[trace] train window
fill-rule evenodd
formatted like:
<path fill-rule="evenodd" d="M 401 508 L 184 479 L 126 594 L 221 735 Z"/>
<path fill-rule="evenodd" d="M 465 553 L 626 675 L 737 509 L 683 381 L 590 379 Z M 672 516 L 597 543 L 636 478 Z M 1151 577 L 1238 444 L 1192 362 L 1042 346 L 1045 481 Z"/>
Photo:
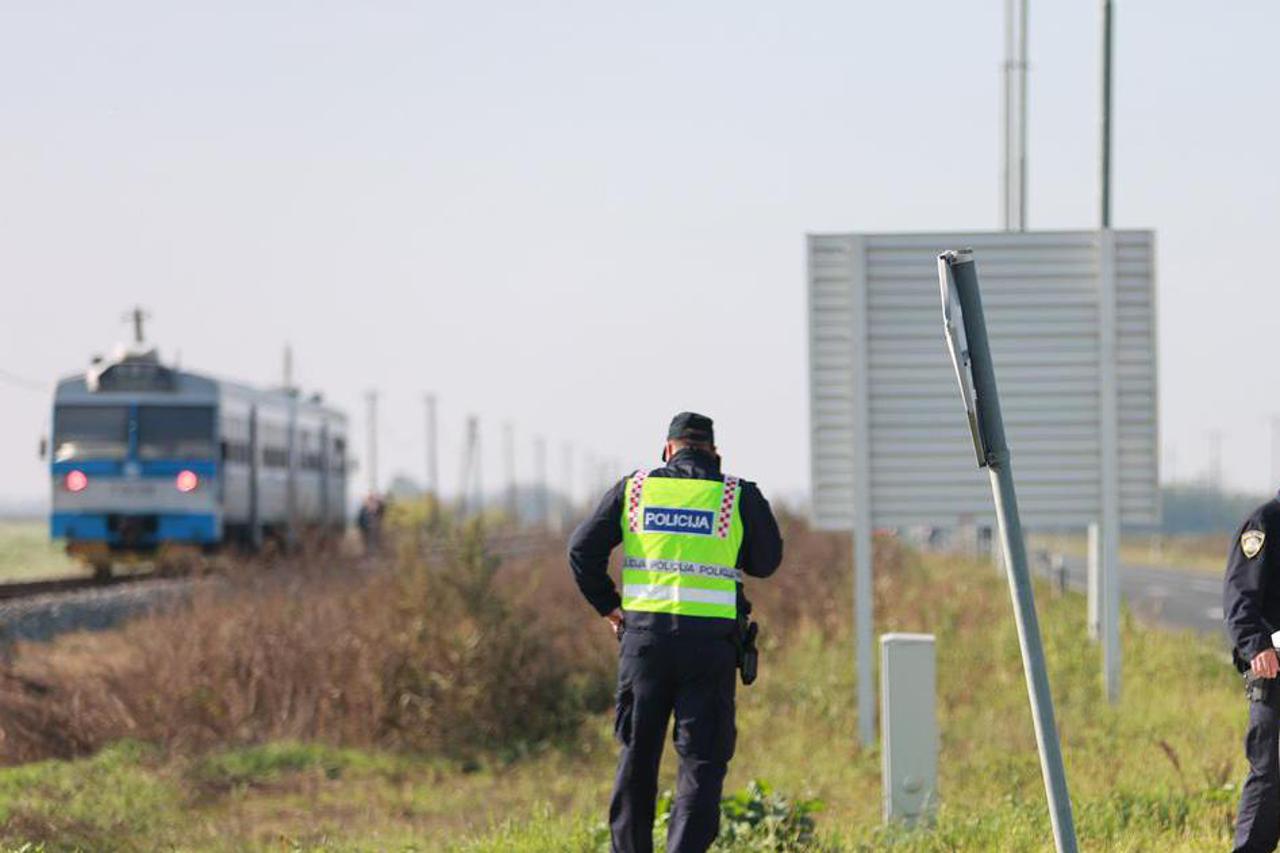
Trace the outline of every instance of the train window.
<path fill-rule="evenodd" d="M 216 454 L 214 440 L 214 410 L 207 406 L 141 406 L 138 411 L 138 453 L 140 458 L 149 460 L 172 459 L 202 459 L 213 458 Z"/>
<path fill-rule="evenodd" d="M 331 459 L 333 471 L 341 473 L 345 470 L 345 457 L 346 443 L 344 438 L 339 437 L 334 439 L 333 446 L 333 454 Z"/>
<path fill-rule="evenodd" d="M 104 391 L 169 391 L 175 387 L 175 374 L 171 369 L 152 363 L 132 361 L 125 361 L 105 369 L 98 379 L 98 389 Z"/>
<path fill-rule="evenodd" d="M 57 406 L 54 416 L 54 461 L 64 461 L 74 459 L 124 459 L 128 450 L 128 408 L 123 406 Z"/>
<path fill-rule="evenodd" d="M 230 441 L 223 443 L 226 449 L 225 458 L 226 462 L 239 465 L 249 465 L 251 462 L 251 454 L 249 444 L 242 442 L 236 442 Z"/>

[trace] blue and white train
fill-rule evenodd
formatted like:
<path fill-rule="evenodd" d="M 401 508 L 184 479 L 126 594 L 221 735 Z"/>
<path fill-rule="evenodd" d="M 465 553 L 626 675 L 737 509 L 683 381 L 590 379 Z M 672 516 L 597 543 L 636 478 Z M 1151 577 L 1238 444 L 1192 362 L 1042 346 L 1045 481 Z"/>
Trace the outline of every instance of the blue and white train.
<path fill-rule="evenodd" d="M 51 536 L 66 539 L 68 549 L 105 573 L 116 560 L 186 549 L 210 551 L 229 542 L 255 546 L 270 538 L 285 541 L 304 531 L 339 532 L 345 526 L 348 461 L 347 422 L 344 413 L 289 389 L 261 390 L 166 366 L 153 351 L 124 352 L 110 361 L 97 361 L 87 372 L 60 380 L 54 396 L 51 459 L 52 497 Z"/>

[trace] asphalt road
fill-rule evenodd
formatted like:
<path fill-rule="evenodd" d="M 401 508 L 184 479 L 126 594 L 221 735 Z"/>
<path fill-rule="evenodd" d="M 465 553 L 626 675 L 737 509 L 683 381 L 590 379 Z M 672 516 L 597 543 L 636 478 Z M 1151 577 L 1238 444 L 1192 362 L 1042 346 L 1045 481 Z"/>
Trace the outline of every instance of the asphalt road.
<path fill-rule="evenodd" d="M 1222 579 L 1202 572 L 1137 565 L 1123 565 L 1121 571 L 1121 589 L 1125 602 L 1138 617 L 1168 628 L 1185 629 L 1226 637 L 1222 623 Z M 1082 592 L 1087 590 L 1086 561 L 1082 558 L 1066 557 L 1067 585 Z"/>

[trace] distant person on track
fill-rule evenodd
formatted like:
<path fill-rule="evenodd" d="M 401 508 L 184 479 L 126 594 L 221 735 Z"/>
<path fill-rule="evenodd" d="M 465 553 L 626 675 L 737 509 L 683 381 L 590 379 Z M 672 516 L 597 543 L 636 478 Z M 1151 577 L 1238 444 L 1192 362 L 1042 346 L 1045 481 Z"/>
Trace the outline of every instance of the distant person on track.
<path fill-rule="evenodd" d="M 376 554 L 381 546 L 383 517 L 385 513 L 385 503 L 381 497 L 375 493 L 369 493 L 362 503 L 357 515 L 357 526 L 359 530 L 365 554 L 370 555 Z"/>
<path fill-rule="evenodd" d="M 1244 676 L 1246 694 L 1249 700 L 1249 723 L 1244 746 L 1250 769 L 1241 791 L 1235 838 L 1235 851 L 1274 851 L 1280 838 L 1280 682 L 1276 681 L 1280 666 L 1271 633 L 1280 627 L 1280 521 L 1280 496 L 1257 508 L 1238 529 L 1229 555 L 1224 585 L 1224 614 L 1236 667 Z"/>
<path fill-rule="evenodd" d="M 685 411 L 672 419 L 662 456 L 665 466 L 649 471 L 639 470 L 615 484 L 571 537 L 568 560 L 583 597 L 608 621 L 620 642 L 615 735 L 621 746 L 609 816 L 613 851 L 652 851 L 659 766 L 669 720 L 674 715 L 674 740 L 680 758 L 677 787 L 667 834 L 668 852 L 699 853 L 709 847 L 718 835 L 723 781 L 736 744 L 735 673 L 742 645 L 738 622 L 751 608 L 742 591 L 742 573 L 765 578 L 774 573 L 782 558 L 782 539 L 770 507 L 755 484 L 722 473 L 711 418 Z M 607 572 L 610 552 L 623 544 L 622 594 Z"/>

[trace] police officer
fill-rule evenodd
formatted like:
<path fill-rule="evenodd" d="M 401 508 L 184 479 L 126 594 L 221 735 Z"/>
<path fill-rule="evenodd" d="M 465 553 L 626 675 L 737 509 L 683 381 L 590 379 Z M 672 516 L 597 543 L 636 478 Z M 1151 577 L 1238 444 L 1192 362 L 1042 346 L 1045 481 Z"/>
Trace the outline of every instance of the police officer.
<path fill-rule="evenodd" d="M 782 540 L 770 507 L 754 484 L 722 473 L 710 417 L 684 411 L 671 420 L 661 468 L 636 472 L 617 483 L 571 537 L 568 560 L 583 596 L 608 621 L 621 641 L 615 731 L 621 748 L 609 813 L 613 851 L 651 851 L 659 766 L 669 719 L 674 715 L 674 741 L 680 759 L 676 793 L 667 834 L 667 851 L 705 851 L 718 835 L 720 799 L 728 762 L 735 751 L 735 684 L 737 616 L 751 607 L 742 594 L 741 573 L 764 578 L 774 573 L 782 558 Z M 623 544 L 622 595 L 607 572 L 610 551 Z"/>
<path fill-rule="evenodd" d="M 1224 613 L 1235 665 L 1244 676 L 1249 703 L 1249 724 L 1244 744 L 1250 770 L 1242 788 L 1235 834 L 1235 851 L 1274 851 L 1280 836 L 1280 685 L 1276 681 L 1280 667 L 1270 634 L 1280 626 L 1280 514 L 1280 498 L 1274 498 L 1254 511 L 1244 522 L 1233 541 L 1224 583 Z"/>

